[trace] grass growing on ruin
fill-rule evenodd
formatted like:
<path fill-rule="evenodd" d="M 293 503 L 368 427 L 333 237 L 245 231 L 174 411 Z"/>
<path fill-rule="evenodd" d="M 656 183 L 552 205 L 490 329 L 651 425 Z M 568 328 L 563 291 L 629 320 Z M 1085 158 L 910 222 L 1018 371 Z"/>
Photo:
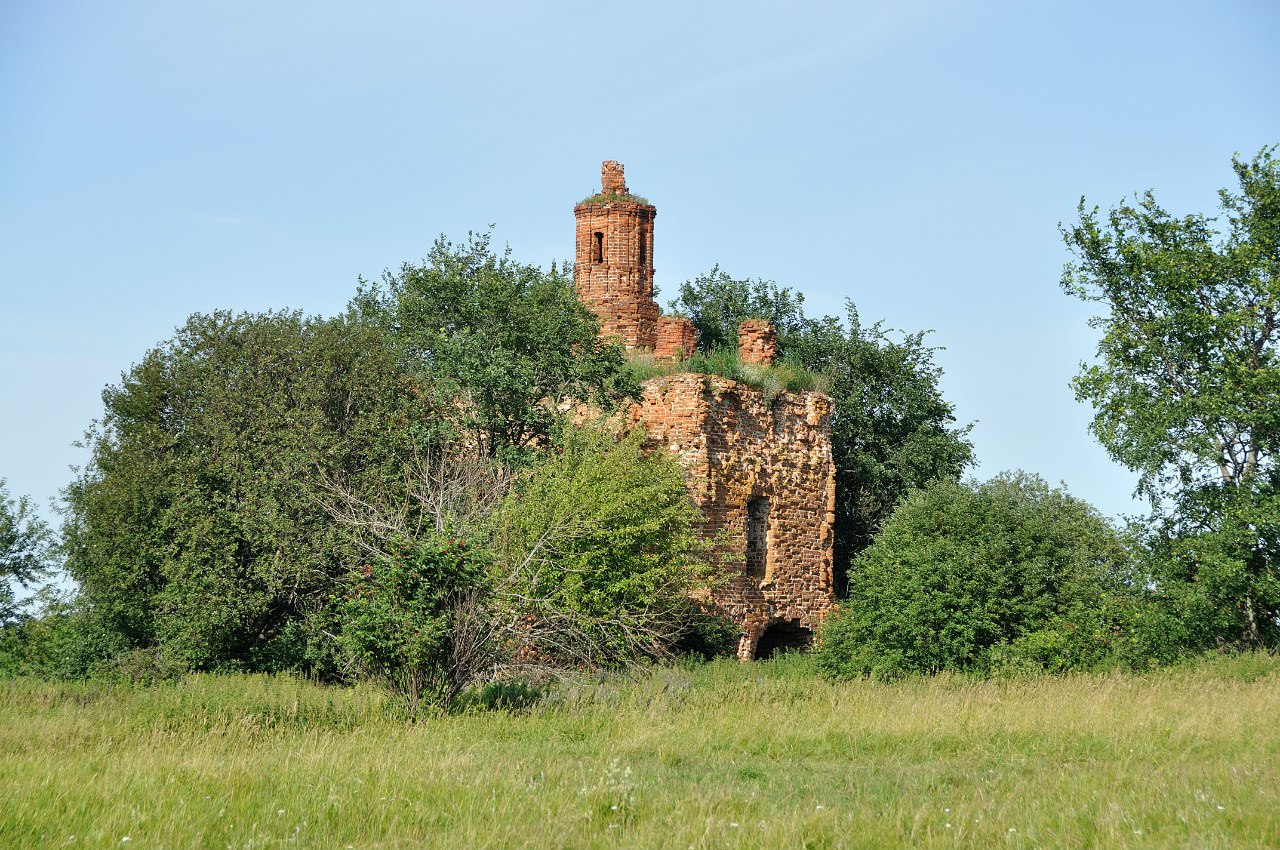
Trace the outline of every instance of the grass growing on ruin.
<path fill-rule="evenodd" d="M 634 380 L 643 381 L 658 377 L 687 373 L 696 373 L 719 376 L 760 389 L 764 395 L 766 402 L 770 403 L 782 392 L 825 391 L 827 387 L 823 376 L 809 370 L 799 363 L 784 358 L 770 366 L 743 363 L 736 349 L 718 348 L 708 352 L 697 352 L 688 358 L 680 360 L 658 359 L 645 352 L 632 352 L 627 354 L 627 368 Z"/>
<path fill-rule="evenodd" d="M 201 676 L 154 687 L 0 682 L 0 845 L 7 847 L 798 847 L 1280 847 L 1280 665 L 1265 656 L 1245 657 L 1147 676 L 1117 675 L 994 681 L 947 678 L 832 684 L 815 677 L 807 658 L 657 670 L 637 681 L 611 680 L 565 688 L 528 715 L 492 713 L 406 721 L 374 690 L 323 687 L 286 677 Z"/>
<path fill-rule="evenodd" d="M 601 204 L 626 202 L 635 203 L 643 205 L 649 205 L 649 200 L 645 197 L 629 193 L 596 193 L 583 199 L 579 204 Z"/>

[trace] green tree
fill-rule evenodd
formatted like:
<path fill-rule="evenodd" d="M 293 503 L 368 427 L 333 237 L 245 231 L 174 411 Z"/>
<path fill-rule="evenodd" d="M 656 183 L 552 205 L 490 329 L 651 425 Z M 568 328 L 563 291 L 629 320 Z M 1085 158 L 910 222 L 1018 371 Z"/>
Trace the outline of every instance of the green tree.
<path fill-rule="evenodd" d="M 1245 646 L 1276 645 L 1280 612 L 1280 583 L 1276 555 L 1280 541 L 1280 472 L 1275 461 L 1280 438 L 1280 165 L 1272 146 L 1249 161 L 1232 158 L 1240 191 L 1220 190 L 1221 219 L 1194 214 L 1176 218 L 1158 205 L 1151 191 L 1102 215 L 1080 203 L 1078 223 L 1062 231 L 1077 260 L 1067 265 L 1061 282 L 1065 291 L 1104 310 L 1091 324 L 1102 332 L 1095 363 L 1084 365 L 1073 383 L 1078 397 L 1096 408 L 1091 429 L 1114 459 L 1140 474 L 1139 491 L 1149 497 L 1160 518 L 1153 545 L 1167 555 L 1161 589 L 1202 623 L 1193 629 L 1207 645 L 1225 642 Z"/>
<path fill-rule="evenodd" d="M 942 372 L 933 359 L 934 349 L 925 343 L 925 332 L 892 335 L 879 323 L 864 327 L 853 304 L 847 303 L 847 318 L 843 324 L 830 317 L 806 323 L 802 331 L 782 339 L 785 354 L 825 377 L 825 389 L 833 399 L 832 434 L 836 481 L 836 524 L 835 553 L 838 580 L 851 558 L 869 546 L 888 516 L 907 493 L 941 479 L 956 480 L 973 461 L 973 447 L 967 436 L 971 426 L 955 427 L 954 406 L 943 398 L 938 385 Z"/>
<path fill-rule="evenodd" d="M 716 267 L 709 273 L 681 284 L 679 297 L 669 306 L 692 317 L 699 332 L 699 350 L 712 353 L 737 346 L 737 323 L 748 318 L 768 318 L 779 332 L 779 356 L 818 374 L 835 407 L 832 418 L 833 451 L 837 474 L 835 559 L 837 587 L 843 589 L 844 568 L 850 558 L 870 544 L 881 524 L 905 494 L 938 478 L 957 479 L 974 460 L 967 427 L 955 427 L 954 406 L 942 397 L 938 384 L 941 374 L 923 333 L 892 334 L 880 323 L 864 326 L 852 302 L 848 302 L 845 322 L 829 315 L 814 320 L 803 313 L 803 295 L 768 280 L 737 280 Z"/>
<path fill-rule="evenodd" d="M 470 681 L 471 669 L 460 662 L 459 639 L 468 604 L 485 594 L 486 556 L 462 538 L 441 538 L 430 532 L 412 541 L 389 541 L 392 551 L 385 557 L 353 569 L 336 600 L 341 616 L 337 639 L 340 650 L 358 673 L 380 681 L 407 699 L 410 712 L 415 714 L 425 707 L 447 707 Z"/>
<path fill-rule="evenodd" d="M 398 274 L 386 273 L 377 285 L 363 281 L 353 306 L 386 326 L 405 356 L 407 368 L 420 375 L 458 427 L 461 436 L 492 456 L 512 452 L 519 454 L 548 439 L 567 408 L 583 402 L 607 408 L 638 391 L 625 376 L 621 348 L 598 340 L 598 320 L 576 297 L 570 276 L 554 266 L 549 272 L 512 260 L 509 249 L 499 254 L 491 248 L 489 234 L 470 234 L 466 244 L 454 244 L 441 236 L 421 265 L 404 264 Z"/>
<path fill-rule="evenodd" d="M 944 480 L 908 496 L 891 515 L 873 544 L 856 558 L 851 568 L 849 596 L 819 632 L 819 663 L 828 673 L 841 677 L 871 675 L 891 678 L 907 673 L 949 670 L 987 672 L 1011 655 L 1052 670 L 1095 665 L 1115 654 L 1132 655 L 1130 648 L 1111 644 L 1138 640 L 1123 629 L 1137 609 L 1124 539 L 1091 506 L 1031 475 L 1013 472 L 979 484 Z"/>
<path fill-rule="evenodd" d="M 807 324 L 803 311 L 804 294 L 763 279 L 735 279 L 715 265 L 710 272 L 682 283 L 677 298 L 669 302 L 669 308 L 690 318 L 698 332 L 698 350 L 707 352 L 723 348 L 736 350 L 738 343 L 738 324 L 745 319 L 768 319 L 783 339 L 803 331 Z"/>
<path fill-rule="evenodd" d="M 643 433 L 636 430 L 620 440 L 606 430 L 579 427 L 563 432 L 555 449 L 515 484 L 491 521 L 498 575 L 494 582 L 496 601 L 516 630 L 516 641 L 529 647 L 535 659 L 556 666 L 613 666 L 667 655 L 697 618 L 688 598 L 710 580 L 706 549 L 696 533 L 700 516 L 688 497 L 682 468 L 665 452 L 646 453 Z"/>
<path fill-rule="evenodd" d="M 304 318 L 297 313 L 219 314 L 192 316 L 173 338 L 152 350 L 104 394 L 105 415 L 86 437 L 92 459 L 66 492 L 65 547 L 68 573 L 79 582 L 83 601 L 98 628 L 113 636 L 105 651 L 143 650 L 183 667 L 270 669 L 309 666 L 324 656 L 321 632 L 332 629 L 331 590 L 360 553 L 317 501 L 313 486 L 322 475 L 340 476 L 358 492 L 393 493 L 401 483 L 400 466 L 418 445 L 430 440 L 438 419 L 415 381 L 404 373 L 382 330 L 350 315 L 330 320 Z"/>
<path fill-rule="evenodd" d="M 51 534 L 47 525 L 35 514 L 28 497 L 12 498 L 8 492 L 5 479 L 0 478 L 0 629 L 11 622 L 20 614 L 14 587 L 15 583 L 24 588 L 48 572 Z"/>

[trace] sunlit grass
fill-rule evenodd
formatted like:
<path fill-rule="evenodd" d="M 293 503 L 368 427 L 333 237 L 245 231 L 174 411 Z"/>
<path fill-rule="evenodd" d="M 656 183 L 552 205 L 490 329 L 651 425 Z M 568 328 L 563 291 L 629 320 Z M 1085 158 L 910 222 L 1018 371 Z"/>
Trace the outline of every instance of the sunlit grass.
<path fill-rule="evenodd" d="M 697 352 L 685 359 L 660 359 L 647 352 L 629 352 L 625 368 L 634 380 L 641 382 L 654 378 L 686 373 L 693 373 L 723 377 L 761 390 L 767 403 L 771 403 L 781 392 L 827 391 L 829 382 L 825 375 L 812 372 L 796 361 L 785 358 L 770 365 L 742 363 L 738 351 L 728 348 L 719 348 L 706 352 Z"/>
<path fill-rule="evenodd" d="M 613 679 L 566 686 L 527 716 L 493 713 L 404 720 L 376 690 L 323 687 L 286 677 L 202 676 L 150 688 L 94 684 L 0 683 L 0 847 L 303 847 L 1269 847 L 1280 846 L 1280 664 L 1256 655 L 1157 674 L 981 681 L 946 677 L 899 682 L 831 684 L 815 677 L 805 659 L 658 669 L 634 681 Z"/>

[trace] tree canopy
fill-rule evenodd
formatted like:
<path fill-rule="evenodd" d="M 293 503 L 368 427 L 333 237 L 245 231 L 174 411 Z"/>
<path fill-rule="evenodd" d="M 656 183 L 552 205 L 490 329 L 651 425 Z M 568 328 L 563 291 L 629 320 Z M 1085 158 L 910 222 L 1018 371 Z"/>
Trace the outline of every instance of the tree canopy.
<path fill-rule="evenodd" d="M 45 573 L 49 566 L 50 529 L 34 512 L 29 499 L 25 495 L 14 500 L 7 491 L 5 479 L 0 478 L 0 627 L 12 620 L 20 613 L 12 581 L 24 587 Z"/>
<path fill-rule="evenodd" d="M 1102 308 L 1091 324 L 1102 332 L 1095 363 L 1083 365 L 1074 383 L 1078 398 L 1094 406 L 1093 432 L 1116 460 L 1140 474 L 1140 486 L 1164 521 L 1158 532 L 1167 536 L 1165 590 L 1215 598 L 1236 621 L 1216 638 L 1253 645 L 1276 642 L 1280 600 L 1276 553 L 1280 551 L 1280 475 L 1275 458 L 1280 445 L 1280 164 L 1272 146 L 1248 161 L 1232 158 L 1240 190 L 1220 190 L 1221 217 L 1174 216 L 1158 205 L 1151 191 L 1102 215 L 1080 202 L 1078 224 L 1063 228 L 1063 237 L 1077 259 L 1066 267 L 1061 283 L 1066 292 Z M 1205 595 L 1206 582 L 1216 589 Z"/>
<path fill-rule="evenodd" d="M 1012 472 L 980 484 L 941 480 L 906 497 L 891 515 L 873 544 L 857 557 L 851 569 L 849 595 L 820 633 L 820 663 L 835 676 L 875 675 L 885 677 L 950 670 L 987 672 L 1012 653 L 1039 666 L 1057 670 L 1099 662 L 1115 638 L 1116 601 L 1132 586 L 1123 538 L 1090 505 L 1032 475 Z"/>
<path fill-rule="evenodd" d="M 471 234 L 465 243 L 455 244 L 441 236 L 421 264 L 404 264 L 398 273 L 386 273 L 377 285 L 363 281 L 353 304 L 364 316 L 385 326 L 404 357 L 405 368 L 422 377 L 433 396 L 454 411 L 451 416 L 464 438 L 474 441 L 489 455 L 525 451 L 548 438 L 567 406 L 586 402 L 607 408 L 638 391 L 625 376 L 621 348 L 598 339 L 598 320 L 576 297 L 570 276 L 554 266 L 548 271 L 512 260 L 509 250 L 494 252 L 488 234 Z"/>
<path fill-rule="evenodd" d="M 374 492 L 397 488 L 401 464 L 416 443 L 428 439 L 437 417 L 378 330 L 350 315 L 328 320 L 303 318 L 299 313 L 193 315 L 174 337 L 151 350 L 117 384 L 104 390 L 104 418 L 87 434 L 90 462 L 66 492 L 67 520 L 64 530 L 68 572 L 80 585 L 83 600 L 119 649 L 152 650 L 188 667 L 269 669 L 302 666 L 327 615 L 329 584 L 354 554 L 314 496 L 311 487 L 319 474 L 340 475 Z"/>

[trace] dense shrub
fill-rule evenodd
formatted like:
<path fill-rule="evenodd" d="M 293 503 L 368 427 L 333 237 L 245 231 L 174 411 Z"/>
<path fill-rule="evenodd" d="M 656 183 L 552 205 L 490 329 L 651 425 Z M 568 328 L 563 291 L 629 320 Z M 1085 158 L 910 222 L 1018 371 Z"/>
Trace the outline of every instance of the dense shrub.
<path fill-rule="evenodd" d="M 603 428 L 567 429 L 559 439 L 559 445 L 515 485 L 493 517 L 493 547 L 497 559 L 496 601 L 525 626 L 521 638 L 532 657 L 557 666 L 624 664 L 668 654 L 687 626 L 688 594 L 706 583 L 709 576 L 704 547 L 696 532 L 698 513 L 688 497 L 680 465 L 665 452 L 645 452 L 643 432 L 635 431 L 620 439 Z"/>
<path fill-rule="evenodd" d="M 296 313 L 193 315 L 174 337 L 155 348 L 103 394 L 105 413 L 88 437 L 89 463 L 68 489 L 64 543 L 68 572 L 80 585 L 80 603 L 96 626 L 113 636 L 99 644 L 110 652 L 133 651 L 192 669 L 313 669 L 324 660 L 333 613 L 328 603 L 332 587 L 359 554 L 315 498 L 313 483 L 321 476 L 340 476 L 364 496 L 394 494 L 402 485 L 401 466 L 439 418 L 424 402 L 379 328 L 352 318 L 308 319 Z"/>
<path fill-rule="evenodd" d="M 909 673 L 948 670 L 986 672 L 1004 666 L 1060 671 L 1115 663 L 1140 664 L 1152 655 L 1151 634 L 1142 627 L 1142 618 L 1156 616 L 1138 592 L 1125 539 L 1088 504 L 1026 473 L 1013 473 L 982 483 L 941 482 L 909 496 L 893 513 L 878 538 L 850 567 L 850 596 L 820 630 L 819 664 L 828 674 L 840 677 L 867 675 L 890 678 Z"/>
<path fill-rule="evenodd" d="M 459 618 L 467 616 L 467 607 L 476 596 L 485 594 L 486 557 L 463 538 L 439 539 L 429 535 L 394 547 L 390 558 L 356 568 L 348 578 L 337 606 L 341 616 L 337 642 L 353 673 L 378 680 L 408 699 L 410 710 L 415 713 L 424 705 L 447 705 L 470 682 L 472 670 L 464 661 L 458 633 Z"/>

